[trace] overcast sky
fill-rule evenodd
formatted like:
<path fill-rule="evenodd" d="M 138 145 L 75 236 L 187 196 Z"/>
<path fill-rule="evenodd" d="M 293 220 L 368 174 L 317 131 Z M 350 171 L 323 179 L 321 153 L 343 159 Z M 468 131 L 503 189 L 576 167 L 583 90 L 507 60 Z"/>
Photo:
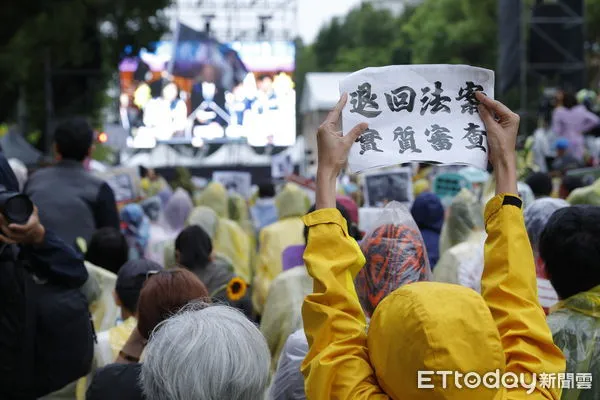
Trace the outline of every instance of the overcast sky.
<path fill-rule="evenodd" d="M 361 2 L 361 0 L 298 0 L 298 26 L 299 34 L 305 43 L 312 43 L 314 40 L 321 26 L 328 22 L 335 16 L 343 16 L 352 8 Z"/>

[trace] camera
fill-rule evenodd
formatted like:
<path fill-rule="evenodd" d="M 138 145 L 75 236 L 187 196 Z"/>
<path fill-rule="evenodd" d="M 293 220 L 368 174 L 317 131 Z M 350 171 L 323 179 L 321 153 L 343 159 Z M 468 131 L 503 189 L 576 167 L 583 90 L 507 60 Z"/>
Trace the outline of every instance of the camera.
<path fill-rule="evenodd" d="M 2 213 L 9 223 L 24 224 L 28 221 L 34 210 L 34 205 L 27 195 L 17 192 L 4 190 L 0 189 L 0 213 Z"/>

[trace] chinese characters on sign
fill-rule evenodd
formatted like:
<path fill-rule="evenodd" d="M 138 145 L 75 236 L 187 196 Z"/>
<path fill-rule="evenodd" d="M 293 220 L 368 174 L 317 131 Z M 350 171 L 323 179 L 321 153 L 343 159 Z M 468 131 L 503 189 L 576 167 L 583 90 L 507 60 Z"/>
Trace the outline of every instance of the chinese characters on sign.
<path fill-rule="evenodd" d="M 374 68 L 368 68 L 352 74 L 341 82 L 339 91 L 348 93 L 348 102 L 343 112 L 343 129 L 345 134 L 359 123 L 365 122 L 370 126 L 357 140 L 351 151 L 349 163 L 352 172 L 359 172 L 366 169 L 415 161 L 427 161 L 448 164 L 470 164 L 483 169 L 487 167 L 487 132 L 479 114 L 479 103 L 475 95 L 478 91 L 494 98 L 494 71 L 474 67 L 445 65 L 411 65 Z"/>

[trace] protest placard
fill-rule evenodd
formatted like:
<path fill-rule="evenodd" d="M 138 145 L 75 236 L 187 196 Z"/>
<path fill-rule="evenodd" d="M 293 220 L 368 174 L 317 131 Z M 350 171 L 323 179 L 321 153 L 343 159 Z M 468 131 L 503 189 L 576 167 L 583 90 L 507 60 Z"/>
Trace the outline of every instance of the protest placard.
<path fill-rule="evenodd" d="M 486 69 L 460 65 L 405 65 L 363 69 L 350 75 L 340 82 L 340 93 L 348 93 L 348 101 L 343 111 L 342 122 L 344 135 L 359 123 L 367 122 L 369 126 L 352 148 L 348 159 L 351 172 L 359 172 L 372 168 L 394 165 L 416 161 L 449 164 L 467 164 L 483 169 L 487 167 L 488 150 L 485 126 L 479 115 L 475 92 L 482 91 L 490 97 L 494 98 L 494 72 Z"/>
<path fill-rule="evenodd" d="M 409 203 L 413 201 L 412 178 L 412 172 L 411 168 L 404 167 L 385 170 L 366 174 L 364 178 L 364 186 L 365 205 L 369 207 L 381 207 L 392 201 L 397 201 L 401 203 Z"/>
<path fill-rule="evenodd" d="M 271 176 L 276 179 L 283 178 L 294 174 L 294 165 L 291 154 L 281 153 L 272 156 L 271 161 Z"/>
<path fill-rule="evenodd" d="M 235 192 L 246 198 L 250 195 L 251 190 L 252 178 L 250 172 L 230 171 L 214 171 L 212 177 L 213 181 L 221 183 L 228 191 Z"/>
<path fill-rule="evenodd" d="M 116 202 L 121 205 L 136 201 L 141 198 L 141 186 L 139 174 L 137 168 L 115 168 L 105 172 L 97 174 L 105 180 L 114 192 Z"/>

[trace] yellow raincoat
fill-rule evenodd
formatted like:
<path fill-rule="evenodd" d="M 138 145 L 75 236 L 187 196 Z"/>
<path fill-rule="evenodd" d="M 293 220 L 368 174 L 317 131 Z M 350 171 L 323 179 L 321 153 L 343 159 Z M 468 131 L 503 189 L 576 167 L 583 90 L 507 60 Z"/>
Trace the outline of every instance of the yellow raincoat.
<path fill-rule="evenodd" d="M 346 222 L 337 210 L 327 209 L 316 211 L 303 219 L 310 228 L 309 241 L 304 257 L 310 275 L 315 279 L 314 292 L 306 298 L 303 307 L 304 327 L 310 349 L 302 365 L 307 399 L 411 399 L 560 399 L 560 390 L 544 388 L 538 383 L 530 396 L 523 387 L 459 389 L 449 377 L 447 389 L 442 389 L 442 375 L 430 376 L 434 389 L 417 389 L 418 371 L 452 371 L 485 373 L 494 371 L 524 373 L 526 382 L 531 382 L 531 373 L 560 373 L 565 371 L 565 360 L 559 349 L 555 346 L 543 312 L 537 300 L 534 260 L 520 209 L 510 204 L 516 197 L 500 195 L 490 200 L 485 213 L 488 236 L 485 248 L 486 264 L 482 284 L 482 297 L 473 290 L 454 285 L 431 282 L 418 282 L 401 287 L 383 300 L 374 313 L 367 336 L 365 318 L 355 293 L 348 289 L 348 284 L 366 261 L 356 242 L 348 234 Z"/>
<path fill-rule="evenodd" d="M 236 193 L 229 194 L 229 217 L 235 222 L 237 222 L 247 235 L 250 241 L 250 249 L 256 249 L 256 238 L 254 226 L 250 218 L 249 208 L 245 199 L 240 195 Z M 255 254 L 254 250 L 251 254 L 251 266 L 254 266 L 254 258 Z"/>
<path fill-rule="evenodd" d="M 303 245 L 305 241 L 304 236 L 304 225 L 301 218 L 307 211 L 307 196 L 301 189 L 294 185 L 289 184 L 277 195 L 275 200 L 279 216 L 278 221 L 262 229 L 260 233 L 258 259 L 256 271 L 253 282 L 253 294 L 252 299 L 254 308 L 257 313 L 262 314 L 264 305 L 271 283 L 282 271 L 282 253 L 289 246 Z"/>
<path fill-rule="evenodd" d="M 251 282 L 251 269 L 250 262 L 252 249 L 249 237 L 237 223 L 229 219 L 228 204 L 228 195 L 225 188 L 221 184 L 213 182 L 196 198 L 196 206 L 206 206 L 214 210 L 219 217 L 219 221 L 213 243 L 213 247 L 216 253 L 221 253 L 231 260 L 233 264 L 235 273 L 247 282 Z"/>

